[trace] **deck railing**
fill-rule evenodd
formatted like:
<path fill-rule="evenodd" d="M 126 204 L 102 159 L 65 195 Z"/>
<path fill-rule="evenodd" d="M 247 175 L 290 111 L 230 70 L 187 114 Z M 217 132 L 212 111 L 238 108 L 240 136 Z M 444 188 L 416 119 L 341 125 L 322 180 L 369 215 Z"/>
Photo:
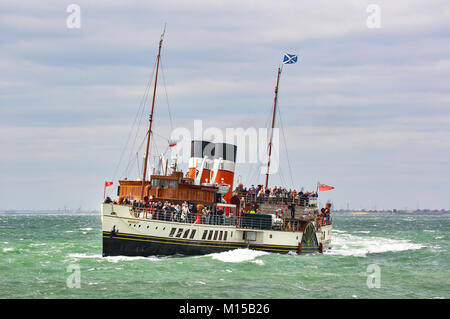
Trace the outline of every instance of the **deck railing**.
<path fill-rule="evenodd" d="M 158 210 L 149 211 L 148 208 L 138 208 L 134 207 L 131 213 L 133 217 L 148 220 L 155 220 L 191 224 L 215 225 L 224 226 L 232 226 L 245 229 L 258 229 L 292 231 L 298 231 L 303 223 L 308 220 L 313 221 L 314 217 L 310 216 L 306 219 L 293 219 L 284 217 L 282 218 L 273 218 L 271 215 L 257 214 L 247 214 L 235 216 L 211 214 L 209 215 L 198 215 L 190 213 L 185 215 L 179 212 L 173 212 Z M 318 221 L 322 225 L 326 225 L 322 221 Z M 271 216 L 270 219 L 266 216 Z"/>
<path fill-rule="evenodd" d="M 244 199 L 245 202 L 255 202 L 265 204 L 285 205 L 289 205 L 293 203 L 298 206 L 307 207 L 317 207 L 317 197 L 299 196 L 294 197 L 284 196 L 259 196 L 252 194 L 237 193 L 237 196 Z"/>

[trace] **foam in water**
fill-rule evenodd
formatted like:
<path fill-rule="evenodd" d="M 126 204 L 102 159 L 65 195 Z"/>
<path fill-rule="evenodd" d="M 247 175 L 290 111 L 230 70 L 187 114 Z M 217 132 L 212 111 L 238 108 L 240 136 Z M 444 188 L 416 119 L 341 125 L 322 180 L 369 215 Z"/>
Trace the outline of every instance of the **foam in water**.
<path fill-rule="evenodd" d="M 116 263 L 120 261 L 129 261 L 140 260 L 140 259 L 152 261 L 158 261 L 162 259 L 153 256 L 147 257 L 136 256 L 138 257 L 120 256 L 113 256 L 103 257 L 102 255 L 98 254 L 91 255 L 72 253 L 74 254 L 69 254 L 68 256 L 72 258 L 80 258 L 78 259 L 87 258 L 92 258 L 96 259 L 97 258 L 106 260 L 113 263 Z"/>
<path fill-rule="evenodd" d="M 332 238 L 332 245 L 333 249 L 325 252 L 325 254 L 332 255 L 354 256 L 361 257 L 365 257 L 369 254 L 375 253 L 394 252 L 409 250 L 417 250 L 425 247 L 424 245 L 412 243 L 408 240 L 400 240 L 380 237 L 366 236 L 368 237 L 357 236 L 342 232 L 338 232 L 338 234 Z"/>
<path fill-rule="evenodd" d="M 237 263 L 244 262 L 253 262 L 260 265 L 264 265 L 262 260 L 255 260 L 257 257 L 268 254 L 267 252 L 259 251 L 248 249 L 236 249 L 228 251 L 219 253 L 215 253 L 207 255 L 212 257 L 212 259 L 219 260 L 225 262 Z"/>

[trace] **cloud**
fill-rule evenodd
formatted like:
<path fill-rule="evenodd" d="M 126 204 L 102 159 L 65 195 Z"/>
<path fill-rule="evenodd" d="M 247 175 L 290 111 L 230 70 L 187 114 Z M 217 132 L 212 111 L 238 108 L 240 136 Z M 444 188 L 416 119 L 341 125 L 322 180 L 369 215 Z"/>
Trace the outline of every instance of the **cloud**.
<path fill-rule="evenodd" d="M 24 208 L 52 208 L 67 205 L 97 208 L 103 180 L 113 174 L 141 101 L 155 62 L 157 45 L 163 25 L 167 22 L 157 100 L 155 131 L 167 136 L 170 130 L 166 91 L 175 127 L 192 128 L 194 119 L 202 119 L 207 127 L 265 127 L 270 116 L 277 67 L 285 51 L 299 53 L 299 64 L 284 66 L 279 93 L 279 107 L 286 138 L 295 183 L 313 187 L 317 180 L 338 185 L 335 191 L 324 194 L 339 205 L 356 196 L 361 203 L 379 200 L 378 208 L 404 207 L 412 197 L 433 197 L 435 208 L 448 207 L 448 186 L 442 186 L 437 192 L 432 185 L 441 184 L 448 175 L 448 143 L 450 135 L 449 55 L 450 5 L 445 1 L 377 1 L 381 9 L 381 29 L 368 29 L 366 25 L 368 1 L 335 2 L 322 0 L 314 2 L 284 1 L 280 3 L 269 1 L 171 1 L 157 2 L 125 1 L 78 1 L 82 11 L 81 29 L 66 28 L 67 4 L 57 1 L 23 2 L 4 0 L 0 5 L 0 26 L 2 33 L 0 44 L 0 146 L 4 152 L 0 159 L 2 178 L 9 186 L 0 196 L 4 208 L 14 208 L 31 179 L 36 191 Z M 137 174 L 136 150 L 127 149 L 123 162 L 134 161 L 133 171 Z M 252 168 L 243 164 L 236 173 L 251 182 Z M 274 183 L 290 180 L 285 158 L 282 176 L 273 176 Z M 147 124 L 143 115 L 135 145 L 139 146 Z M 164 139 L 155 144 L 159 151 L 165 148 Z M 147 114 L 150 106 L 148 101 L 143 114 Z M 401 181 L 401 190 L 392 185 Z"/>

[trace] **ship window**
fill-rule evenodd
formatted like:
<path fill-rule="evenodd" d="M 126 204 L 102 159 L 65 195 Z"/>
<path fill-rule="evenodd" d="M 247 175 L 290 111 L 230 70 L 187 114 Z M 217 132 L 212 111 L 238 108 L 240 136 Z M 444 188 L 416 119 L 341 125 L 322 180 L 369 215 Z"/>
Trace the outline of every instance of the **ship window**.
<path fill-rule="evenodd" d="M 164 188 L 168 188 L 168 182 L 170 181 L 166 180 L 162 179 L 161 181 L 160 179 L 160 186 Z"/>
<path fill-rule="evenodd" d="M 159 179 L 152 179 L 151 183 L 152 187 L 156 187 L 159 186 Z"/>
<path fill-rule="evenodd" d="M 208 238 L 208 240 L 211 240 L 212 236 L 212 235 L 214 231 L 211 230 L 209 233 Z"/>
<path fill-rule="evenodd" d="M 169 236 L 170 237 L 172 237 L 174 234 L 176 230 L 176 228 L 172 228 L 170 233 Z"/>
<path fill-rule="evenodd" d="M 187 238 L 190 230 L 188 229 L 187 229 L 184 234 L 183 237 L 183 238 Z"/>
<path fill-rule="evenodd" d="M 227 240 L 227 236 L 228 232 L 226 230 L 224 233 L 223 240 Z"/>
<path fill-rule="evenodd" d="M 206 240 L 206 237 L 208 232 L 209 231 L 205 230 L 202 236 L 203 241 L 205 238 Z"/>
<path fill-rule="evenodd" d="M 218 232 L 219 231 L 215 231 L 214 238 L 214 240 L 217 240 Z"/>
<path fill-rule="evenodd" d="M 219 236 L 219 238 L 217 239 L 222 240 L 223 232 L 224 231 L 220 231 Z"/>
<path fill-rule="evenodd" d="M 172 180 L 171 182 L 170 180 L 169 187 L 169 188 L 176 189 L 177 187 L 177 182 L 176 180 Z"/>
<path fill-rule="evenodd" d="M 179 232 L 177 233 L 176 237 L 180 237 L 183 231 L 183 228 L 181 228 L 177 231 Z"/>
<path fill-rule="evenodd" d="M 190 239 L 193 239 L 196 232 L 195 228 L 194 230 L 192 230 L 190 237 Z"/>

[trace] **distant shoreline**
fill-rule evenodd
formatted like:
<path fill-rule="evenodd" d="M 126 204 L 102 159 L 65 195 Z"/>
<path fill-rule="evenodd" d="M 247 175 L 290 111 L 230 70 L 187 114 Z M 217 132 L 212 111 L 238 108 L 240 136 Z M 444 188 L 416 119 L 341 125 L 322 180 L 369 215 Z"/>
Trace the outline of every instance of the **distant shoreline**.
<path fill-rule="evenodd" d="M 437 210 L 428 210 L 406 211 L 405 210 L 399 211 L 366 211 L 362 210 L 358 211 L 346 211 L 341 210 L 332 212 L 336 215 L 346 215 L 359 216 L 382 215 L 416 215 L 425 216 L 430 215 L 434 216 L 439 215 L 446 216 L 450 216 L 450 211 L 446 210 L 447 211 Z"/>
<path fill-rule="evenodd" d="M 438 215 L 443 216 L 450 216 L 450 211 L 448 210 L 444 211 L 440 210 L 426 210 L 406 211 L 404 210 L 400 211 L 396 211 L 382 210 L 378 211 L 350 210 L 351 211 L 343 210 L 336 211 L 332 211 L 334 215 L 360 216 L 387 215 L 407 215 L 428 216 L 426 215 L 434 216 Z M 82 211 L 76 210 L 72 211 L 46 210 L 0 210 L 0 215 L 99 215 L 100 211 L 96 210 L 88 211 Z"/>
<path fill-rule="evenodd" d="M 36 211 L 30 210 L 3 210 L 5 211 L 0 211 L 0 215 L 99 215 L 101 211 L 48 211 L 40 210 Z"/>

